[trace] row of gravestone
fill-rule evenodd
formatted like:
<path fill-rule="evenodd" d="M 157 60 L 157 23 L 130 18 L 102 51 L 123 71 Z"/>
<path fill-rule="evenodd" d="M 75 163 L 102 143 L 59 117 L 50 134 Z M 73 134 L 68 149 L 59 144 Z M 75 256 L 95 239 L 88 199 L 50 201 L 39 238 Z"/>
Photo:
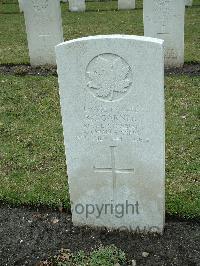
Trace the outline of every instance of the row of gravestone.
<path fill-rule="evenodd" d="M 54 65 L 56 64 L 54 47 L 63 41 L 63 35 L 60 5 L 60 1 L 50 0 L 22 0 L 25 19 L 28 42 L 30 61 L 31 65 L 35 66 L 47 64 Z M 181 67 L 184 62 L 184 23 L 185 7 L 184 0 L 169 0 L 165 1 L 161 0 L 144 0 L 143 7 L 144 19 L 144 36 L 159 38 L 164 40 L 165 52 L 165 67 Z"/>
<path fill-rule="evenodd" d="M 85 11 L 86 7 L 85 2 L 85 0 L 68 0 L 69 4 L 69 10 L 73 12 L 80 12 Z M 118 0 L 118 9 L 121 10 L 128 10 L 135 9 L 135 0 Z M 194 0 L 183 0 L 185 1 L 185 5 L 190 6 L 192 6 L 192 1 Z"/>
<path fill-rule="evenodd" d="M 69 2 L 69 10 L 72 12 L 82 12 L 86 10 L 85 0 L 60 0 L 58 1 L 65 2 Z M 120 10 L 124 10 L 135 9 L 135 0 L 118 0 L 118 9 Z M 192 6 L 192 4 L 193 0 L 184 0 L 186 6 Z M 18 0 L 19 2 L 20 11 L 22 12 L 23 11 L 22 4 L 22 0 Z"/>
<path fill-rule="evenodd" d="M 69 2 L 69 10 L 72 12 L 83 12 L 87 9 L 86 8 L 85 0 L 59 0 L 57 1 L 64 2 Z M 135 9 L 135 0 L 118 0 L 118 9 L 120 10 L 124 10 Z M 19 4 L 20 11 L 23 12 L 23 8 L 22 1 L 24 0 L 18 0 Z"/>
<path fill-rule="evenodd" d="M 69 10 L 72 12 L 83 12 L 87 9 L 86 8 L 85 0 L 68 0 L 69 4 Z M 135 9 L 135 0 L 118 0 L 118 9 L 120 10 L 124 10 Z"/>
<path fill-rule="evenodd" d="M 69 10 L 72 12 L 83 12 L 87 9 L 86 8 L 85 0 L 57 0 L 60 1 L 65 2 L 69 2 Z M 118 0 L 118 9 L 120 10 L 124 10 L 135 9 L 135 0 Z M 18 0 L 19 2 L 20 11 L 22 12 L 23 11 L 22 0 Z"/>
<path fill-rule="evenodd" d="M 165 128 L 164 93 L 164 52 L 166 61 L 171 50 L 174 59 L 173 64 L 181 65 L 183 58 L 179 54 L 182 50 L 184 23 L 184 5 L 182 0 L 144 0 L 144 10 L 145 32 L 151 36 L 165 38 L 167 44 L 164 48 L 164 40 L 155 38 L 123 35 L 111 35 L 86 37 L 62 43 L 61 19 L 58 1 L 50 0 L 44 1 L 24 0 L 23 5 L 25 15 L 30 55 L 32 64 L 44 63 L 43 59 L 52 59 L 47 63 L 55 63 L 54 48 L 56 44 L 56 58 L 58 73 L 61 109 L 67 165 L 67 169 L 73 221 L 74 225 L 89 225 L 95 227 L 105 227 L 113 229 L 123 229 L 140 232 L 163 232 L 165 213 Z M 172 48 L 166 53 L 169 44 Z"/>

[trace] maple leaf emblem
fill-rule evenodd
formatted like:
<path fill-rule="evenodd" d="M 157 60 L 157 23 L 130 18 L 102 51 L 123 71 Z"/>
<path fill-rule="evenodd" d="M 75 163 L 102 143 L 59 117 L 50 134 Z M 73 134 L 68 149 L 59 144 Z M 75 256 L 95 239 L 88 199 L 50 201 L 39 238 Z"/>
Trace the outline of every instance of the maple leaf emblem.
<path fill-rule="evenodd" d="M 128 77 L 128 75 L 130 72 L 130 67 L 121 57 L 114 55 L 108 57 L 103 55 L 101 55 L 95 58 L 95 62 L 91 68 L 87 73 L 89 80 L 87 86 L 91 89 L 95 90 L 95 95 L 104 99 L 111 101 L 115 99 L 117 94 L 119 96 L 119 95 L 127 92 L 128 88 L 132 82 Z"/>

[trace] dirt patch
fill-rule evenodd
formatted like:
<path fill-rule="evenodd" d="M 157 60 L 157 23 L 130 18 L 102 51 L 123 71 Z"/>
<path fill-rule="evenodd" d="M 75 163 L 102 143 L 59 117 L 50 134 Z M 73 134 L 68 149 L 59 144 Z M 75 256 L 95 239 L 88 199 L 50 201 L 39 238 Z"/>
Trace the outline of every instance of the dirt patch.
<path fill-rule="evenodd" d="M 88 228 L 77 228 L 72 225 L 71 216 L 65 212 L 61 212 L 54 210 L 42 208 L 34 209 L 30 207 L 11 208 L 7 205 L 0 205 L 0 265 L 8 266 L 17 265 L 21 266 L 26 265 L 36 265 L 39 261 L 44 260 L 51 256 L 57 255 L 60 248 L 70 249 L 73 253 L 82 250 L 89 251 L 102 245 L 107 245 L 114 244 L 125 252 L 128 258 L 127 264 L 133 259 L 137 260 L 137 265 L 153 266 L 160 265 L 178 265 L 182 266 L 193 265 L 200 266 L 200 224 L 196 221 L 177 221 L 168 218 L 166 224 L 165 231 L 163 236 L 157 235 L 153 235 L 149 236 L 145 235 L 132 234 L 127 232 L 122 232 L 102 230 L 95 230 Z M 148 252 L 149 256 L 145 258 L 142 256 L 142 252 Z"/>
<path fill-rule="evenodd" d="M 57 72 L 56 67 L 47 65 L 42 67 L 32 67 L 29 65 L 24 65 L 18 64 L 20 65 L 0 65 L 0 74 L 6 74 L 23 76 L 24 75 L 44 76 L 54 75 L 52 76 L 57 76 Z M 200 63 L 192 63 L 190 64 L 186 64 L 181 68 L 166 69 L 165 72 L 166 75 L 183 75 L 183 74 L 191 76 L 200 76 Z"/>
<path fill-rule="evenodd" d="M 183 75 L 196 76 L 200 76 L 200 63 L 191 63 L 189 64 L 183 64 L 185 65 L 181 68 L 175 68 L 169 69 L 165 69 L 165 74 L 168 75 Z"/>
<path fill-rule="evenodd" d="M 3 74 L 15 75 L 22 76 L 26 75 L 41 76 L 48 76 L 50 75 L 57 76 L 57 70 L 55 66 L 48 66 L 48 65 L 40 67 L 32 67 L 29 65 L 23 65 L 19 64 L 21 65 L 0 65 L 0 73 Z"/>

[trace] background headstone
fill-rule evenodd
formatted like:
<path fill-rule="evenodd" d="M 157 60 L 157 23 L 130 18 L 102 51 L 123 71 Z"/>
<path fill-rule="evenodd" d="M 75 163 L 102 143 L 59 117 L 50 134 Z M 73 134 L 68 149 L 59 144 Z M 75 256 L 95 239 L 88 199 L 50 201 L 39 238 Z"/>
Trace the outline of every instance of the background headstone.
<path fill-rule="evenodd" d="M 185 5 L 183 0 L 144 0 L 143 4 L 144 20 L 144 35 L 147 36 L 163 39 L 164 40 L 165 58 L 165 67 L 181 67 L 184 62 L 184 23 Z"/>
<path fill-rule="evenodd" d="M 23 11 L 22 0 L 18 0 L 19 8 L 19 9 L 22 14 Z"/>
<path fill-rule="evenodd" d="M 188 6 L 192 6 L 193 0 L 185 0 L 185 5 Z"/>
<path fill-rule="evenodd" d="M 109 228 L 124 228 L 135 231 L 138 226 L 141 231 L 162 231 L 164 222 L 164 204 L 165 200 L 164 191 L 165 143 L 164 138 L 165 134 L 164 125 L 164 83 L 163 40 L 134 36 L 109 35 L 83 38 L 66 42 L 57 46 L 56 48 L 61 104 L 62 116 L 69 182 L 69 188 L 72 205 L 73 221 L 75 225 L 105 226 Z"/>
<path fill-rule="evenodd" d="M 86 8 L 85 0 L 68 0 L 69 4 L 69 10 L 72 12 L 84 12 Z"/>
<path fill-rule="evenodd" d="M 23 8 L 25 19 L 26 29 L 28 42 L 30 61 L 31 65 L 35 66 L 47 64 L 54 65 L 56 64 L 55 53 L 55 46 L 63 41 L 62 21 L 61 18 L 60 2 L 53 0 L 23 0 L 22 5 L 23 3 Z"/>
<path fill-rule="evenodd" d="M 135 0 L 118 0 L 118 9 L 120 10 L 124 10 L 135 9 Z"/>

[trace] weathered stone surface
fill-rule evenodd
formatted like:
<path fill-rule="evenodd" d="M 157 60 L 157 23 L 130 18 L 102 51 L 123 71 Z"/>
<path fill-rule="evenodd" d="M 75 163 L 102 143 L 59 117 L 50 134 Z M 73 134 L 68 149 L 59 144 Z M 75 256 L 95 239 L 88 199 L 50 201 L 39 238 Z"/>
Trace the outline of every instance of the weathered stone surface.
<path fill-rule="evenodd" d="M 135 0 L 118 0 L 118 9 L 120 10 L 124 10 L 135 9 Z"/>
<path fill-rule="evenodd" d="M 163 39 L 164 40 L 165 58 L 165 67 L 181 67 L 184 62 L 184 23 L 185 5 L 183 0 L 144 0 L 144 4 L 143 8 L 144 12 L 144 35 L 147 36 Z"/>
<path fill-rule="evenodd" d="M 85 1 L 86 0 L 69 0 L 69 10 L 72 12 L 84 12 L 86 8 Z"/>
<path fill-rule="evenodd" d="M 164 174 L 165 158 L 164 151 L 165 147 L 164 112 L 164 81 L 163 40 L 136 36 L 109 35 L 88 37 L 70 41 L 60 44 L 56 48 L 64 137 L 67 160 L 67 168 L 69 180 L 69 186 L 72 205 L 73 221 L 75 225 L 86 225 L 142 231 L 162 231 L 164 222 Z"/>
<path fill-rule="evenodd" d="M 30 61 L 31 65 L 35 66 L 47 64 L 54 65 L 56 64 L 55 53 L 55 46 L 63 41 L 63 36 L 61 16 L 60 5 L 60 1 L 50 0 L 22 0 L 23 9 L 25 18 L 26 28 L 28 42 Z"/>

